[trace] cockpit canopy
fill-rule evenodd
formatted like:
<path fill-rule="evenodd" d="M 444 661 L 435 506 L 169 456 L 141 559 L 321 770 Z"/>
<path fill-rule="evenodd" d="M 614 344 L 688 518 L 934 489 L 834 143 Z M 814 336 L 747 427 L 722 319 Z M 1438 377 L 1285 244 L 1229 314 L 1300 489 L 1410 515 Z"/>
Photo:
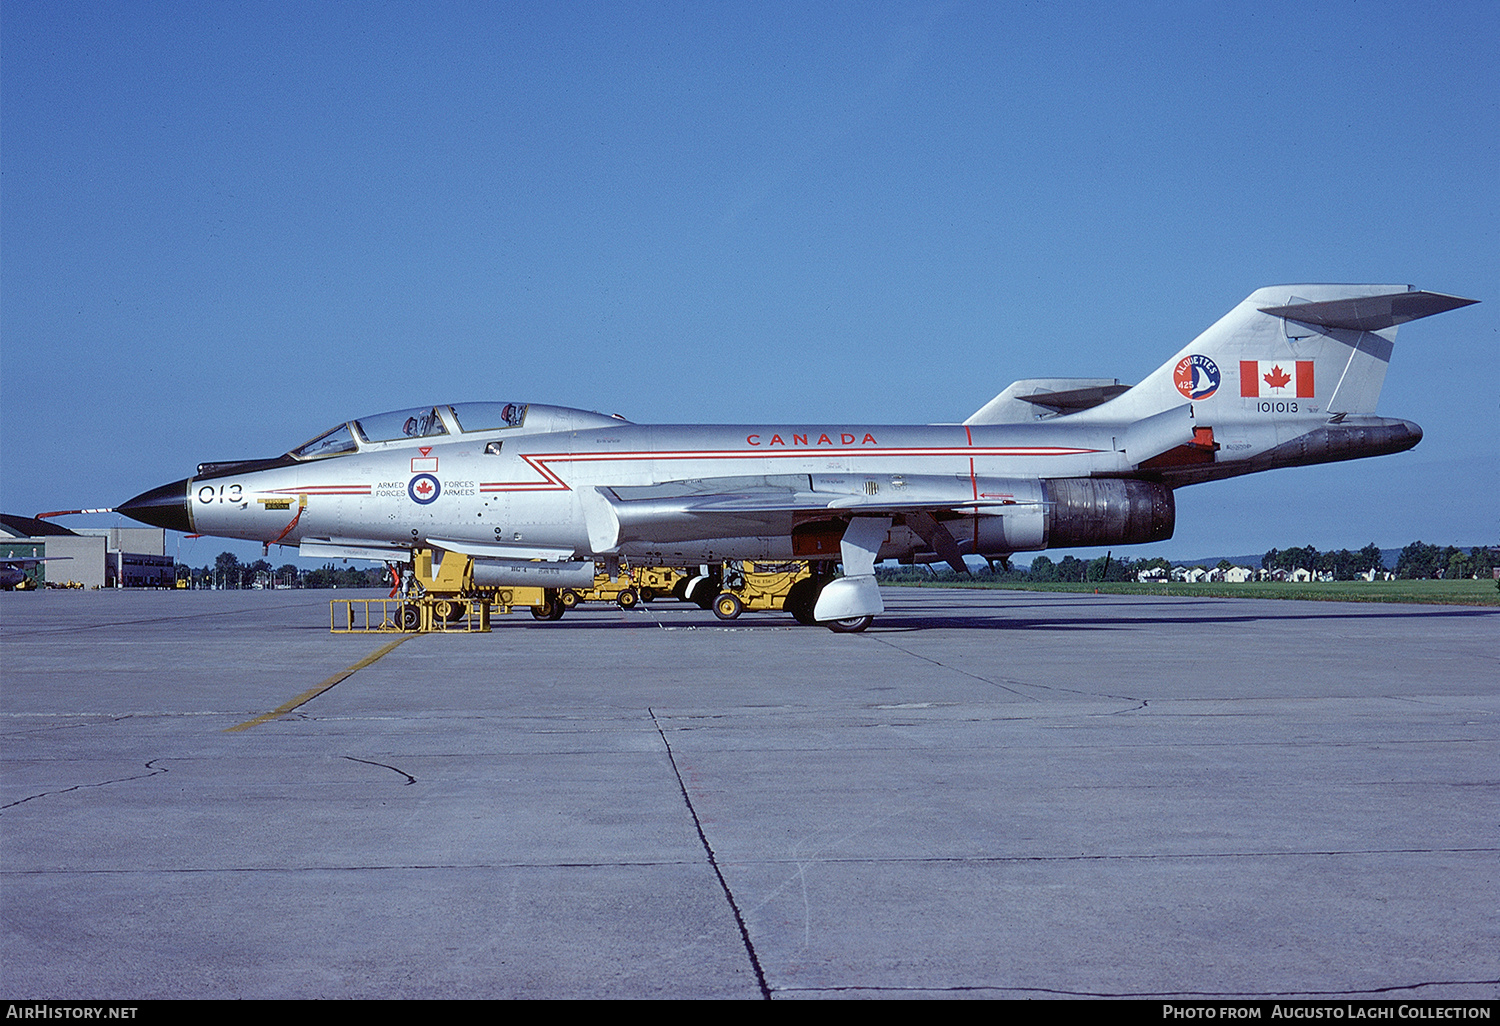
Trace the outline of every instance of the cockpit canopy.
<path fill-rule="evenodd" d="M 534 434 L 605 427 L 620 423 L 622 418 L 563 407 L 507 402 L 475 402 L 400 410 L 363 417 L 340 425 L 291 450 L 287 456 L 300 461 L 319 459 L 420 439 L 488 433 Z"/>

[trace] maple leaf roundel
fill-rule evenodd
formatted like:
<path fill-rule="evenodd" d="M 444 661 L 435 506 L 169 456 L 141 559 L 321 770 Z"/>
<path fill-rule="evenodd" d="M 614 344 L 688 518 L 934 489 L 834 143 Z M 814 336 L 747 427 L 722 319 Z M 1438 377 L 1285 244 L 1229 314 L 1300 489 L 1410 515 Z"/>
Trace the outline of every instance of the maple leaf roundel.
<path fill-rule="evenodd" d="M 424 505 L 429 504 L 438 498 L 441 491 L 441 485 L 434 475 L 424 473 L 413 477 L 409 483 L 408 490 L 409 497 L 416 503 Z"/>

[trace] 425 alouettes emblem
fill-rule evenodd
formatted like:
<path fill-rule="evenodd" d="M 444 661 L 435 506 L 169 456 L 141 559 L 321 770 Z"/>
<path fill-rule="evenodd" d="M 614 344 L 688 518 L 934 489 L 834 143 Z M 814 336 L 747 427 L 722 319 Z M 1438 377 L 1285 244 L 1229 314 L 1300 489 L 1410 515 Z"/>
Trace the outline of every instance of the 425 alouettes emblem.
<path fill-rule="evenodd" d="M 1207 399 L 1217 391 L 1221 381 L 1220 370 L 1211 358 L 1201 355 L 1195 354 L 1184 358 L 1174 367 L 1173 378 L 1176 388 L 1184 397 L 1194 400 Z"/>
<path fill-rule="evenodd" d="M 409 497 L 416 503 L 426 505 L 437 499 L 441 491 L 440 482 L 431 474 L 421 474 L 412 478 L 408 487 Z"/>

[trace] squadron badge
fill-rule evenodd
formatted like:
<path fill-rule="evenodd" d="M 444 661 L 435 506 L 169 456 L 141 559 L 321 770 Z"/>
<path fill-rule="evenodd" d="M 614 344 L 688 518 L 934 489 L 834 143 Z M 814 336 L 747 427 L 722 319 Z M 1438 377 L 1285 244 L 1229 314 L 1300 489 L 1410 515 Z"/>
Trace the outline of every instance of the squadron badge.
<path fill-rule="evenodd" d="M 1185 397 L 1192 400 L 1204 400 L 1214 395 L 1220 385 L 1221 377 L 1219 369 L 1212 359 L 1206 356 L 1196 354 L 1184 358 L 1174 367 L 1173 379 L 1177 390 Z"/>

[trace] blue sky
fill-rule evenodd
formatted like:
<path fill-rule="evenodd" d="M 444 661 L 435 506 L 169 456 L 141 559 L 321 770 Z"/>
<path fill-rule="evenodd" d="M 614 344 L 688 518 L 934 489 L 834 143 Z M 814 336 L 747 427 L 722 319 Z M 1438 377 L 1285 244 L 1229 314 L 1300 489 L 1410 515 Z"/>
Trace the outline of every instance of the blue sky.
<path fill-rule="evenodd" d="M 2 2 L 0 28 L 0 508 L 16 513 L 115 504 L 212 460 L 276 455 L 348 417 L 438 401 L 525 400 L 618 412 L 636 421 L 925 423 L 962 420 L 1017 377 L 1071 375 L 1139 380 L 1259 285 L 1325 281 L 1401 282 L 1484 301 L 1401 329 L 1380 412 L 1421 423 L 1426 440 L 1410 453 L 1342 465 L 1288 470 L 1180 490 L 1177 537 L 1131 556 L 1259 552 L 1271 547 L 1500 543 L 1500 215 L 1500 3 L 1309 3 L 281 4 Z M 204 538 L 182 552 L 197 564 L 234 545 Z"/>

